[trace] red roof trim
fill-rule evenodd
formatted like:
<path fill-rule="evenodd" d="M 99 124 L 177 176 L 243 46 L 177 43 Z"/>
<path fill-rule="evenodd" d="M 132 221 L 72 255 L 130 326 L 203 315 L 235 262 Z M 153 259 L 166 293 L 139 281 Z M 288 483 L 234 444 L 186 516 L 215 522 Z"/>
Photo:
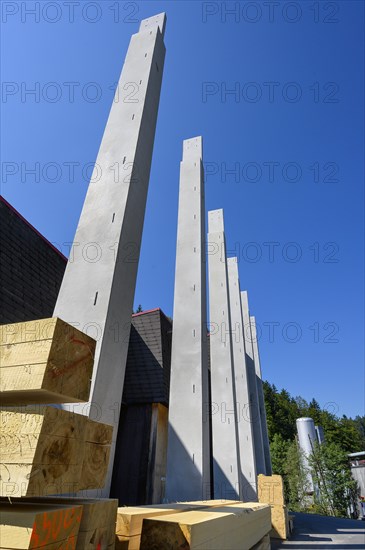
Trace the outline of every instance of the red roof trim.
<path fill-rule="evenodd" d="M 26 224 L 45 242 L 63 259 L 67 262 L 69 260 L 46 238 L 28 221 L 2 196 L 0 194 L 0 201 L 4 203 L 12 212 Z"/>
<path fill-rule="evenodd" d="M 149 313 L 156 312 L 156 311 L 160 311 L 160 308 L 156 308 L 148 310 L 147 310 L 137 313 L 132 314 L 132 317 L 134 317 L 142 315 Z"/>
<path fill-rule="evenodd" d="M 161 308 L 153 308 L 155 309 L 146 310 L 139 313 L 136 313 L 132 314 L 132 317 L 136 317 L 142 315 L 158 311 L 171 323 L 172 322 L 170 317 L 169 317 L 163 312 Z"/>

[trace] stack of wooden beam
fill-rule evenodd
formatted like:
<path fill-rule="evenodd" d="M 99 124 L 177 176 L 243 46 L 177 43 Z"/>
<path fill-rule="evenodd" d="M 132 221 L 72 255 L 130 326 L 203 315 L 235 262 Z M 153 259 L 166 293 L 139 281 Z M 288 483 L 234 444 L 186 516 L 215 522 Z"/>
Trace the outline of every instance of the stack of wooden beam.
<path fill-rule="evenodd" d="M 191 502 L 141 507 L 128 507 L 118 508 L 117 527 L 117 550 L 168 550 L 183 548 L 187 550 L 204 549 L 214 549 L 267 550 L 271 547 L 268 535 L 271 527 L 270 506 L 258 503 L 244 503 L 236 501 L 217 501 L 209 501 Z"/>
<path fill-rule="evenodd" d="M 290 533 L 289 524 L 289 517 L 287 508 L 285 504 L 284 489 L 283 478 L 279 475 L 266 476 L 262 474 L 258 476 L 258 492 L 259 502 L 270 504 L 271 508 L 272 528 L 270 534 L 271 538 L 287 539 Z"/>
<path fill-rule="evenodd" d="M 110 550 L 114 547 L 117 500 L 52 498 L 46 496 L 72 493 L 82 490 L 102 488 L 105 482 L 112 438 L 112 426 L 90 420 L 87 416 L 56 408 L 48 404 L 88 401 L 96 341 L 57 318 L 0 326 L 0 423 L 1 427 L 0 484 L 1 507 L 0 547 L 19 550 L 44 546 L 48 549 L 63 548 Z"/>

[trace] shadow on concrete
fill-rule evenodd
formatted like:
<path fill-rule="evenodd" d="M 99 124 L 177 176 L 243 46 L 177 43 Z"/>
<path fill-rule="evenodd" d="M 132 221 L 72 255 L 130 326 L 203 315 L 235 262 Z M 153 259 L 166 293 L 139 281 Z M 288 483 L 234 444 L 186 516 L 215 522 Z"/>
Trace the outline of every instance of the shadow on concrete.
<path fill-rule="evenodd" d="M 188 454 L 184 446 L 174 430 L 170 426 L 169 433 L 169 445 L 177 456 L 182 456 L 186 459 L 180 462 L 184 464 L 184 468 L 180 471 L 176 468 L 173 472 L 173 492 L 178 493 L 178 488 L 184 487 L 184 491 L 180 489 L 181 500 L 198 500 L 219 499 L 223 502 L 227 500 L 233 500 L 256 501 L 257 499 L 253 486 L 241 475 L 240 486 L 234 486 L 225 474 L 217 462 L 213 459 L 212 463 L 213 478 L 210 483 L 203 483 L 201 474 L 193 463 L 193 459 Z M 190 493 L 187 480 L 192 480 L 192 487 L 201 487 L 198 491 Z"/>
<path fill-rule="evenodd" d="M 231 482 L 227 478 L 222 470 L 215 460 L 213 458 L 213 469 L 214 473 L 213 482 L 213 490 L 214 498 L 217 499 L 242 500 L 245 502 L 253 502 L 257 501 L 254 485 L 247 481 L 240 471 L 241 476 L 239 486 L 233 486 Z"/>
<path fill-rule="evenodd" d="M 194 457 L 189 454 L 173 427 L 169 423 L 168 436 L 168 446 L 172 455 L 179 457 L 179 461 L 177 461 L 172 470 L 167 470 L 166 481 L 166 495 L 179 495 L 179 501 L 208 500 L 211 498 L 211 484 L 203 481 L 202 472 L 200 472 L 194 463 Z M 197 419 L 197 422 L 201 422 L 201 419 Z"/>

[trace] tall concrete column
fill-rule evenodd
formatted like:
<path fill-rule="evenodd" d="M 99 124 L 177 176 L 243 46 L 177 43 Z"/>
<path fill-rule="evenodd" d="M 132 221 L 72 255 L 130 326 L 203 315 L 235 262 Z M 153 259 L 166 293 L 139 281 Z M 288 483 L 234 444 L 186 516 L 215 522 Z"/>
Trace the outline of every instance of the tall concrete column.
<path fill-rule="evenodd" d="M 261 419 L 255 365 L 253 347 L 253 341 L 251 331 L 247 291 L 243 291 L 241 294 L 241 299 L 244 335 L 245 343 L 246 361 L 248 376 L 250 398 L 252 426 L 253 430 L 255 451 L 256 469 L 257 474 L 266 474 L 265 456 L 264 449 L 261 423 Z"/>
<path fill-rule="evenodd" d="M 93 418 L 114 425 L 113 442 L 107 479 L 103 494 L 108 496 L 110 486 L 123 386 L 138 263 L 144 218 L 156 124 L 165 54 L 163 38 L 166 19 L 165 13 L 141 21 L 139 32 L 132 36 L 118 85 L 118 89 L 110 112 L 81 214 L 69 260 L 54 311 L 55 315 L 97 338 L 97 344 L 92 382 L 90 404 L 71 407 Z"/>
<path fill-rule="evenodd" d="M 239 498 L 240 469 L 238 446 L 238 429 L 231 335 L 231 327 L 228 286 L 225 239 L 224 232 L 223 210 L 208 211 L 208 264 L 209 286 L 210 328 L 210 356 L 211 378 L 212 420 L 212 433 L 214 498 Z"/>
<path fill-rule="evenodd" d="M 242 314 L 237 257 L 227 258 L 229 289 L 229 300 L 230 306 L 232 342 L 237 408 L 238 429 L 239 441 L 239 451 L 241 470 L 240 493 L 240 498 L 245 501 L 253 501 L 257 500 L 257 483 L 253 433 L 251 421 L 247 366 L 246 367 L 245 346 L 242 322 Z"/>
<path fill-rule="evenodd" d="M 204 175 L 202 160 L 202 137 L 197 137 L 183 141 L 183 157 L 180 167 L 180 180 L 175 281 L 169 414 L 166 491 L 165 496 L 167 501 L 200 500 L 210 498 L 209 401 L 207 341 L 206 298 L 205 230 Z"/>
<path fill-rule="evenodd" d="M 256 326 L 256 321 L 254 316 L 250 316 L 251 333 L 252 337 L 254 360 L 256 376 L 261 422 L 261 427 L 263 442 L 265 461 L 266 475 L 272 475 L 272 469 L 270 449 L 265 404 L 260 359 Z"/>

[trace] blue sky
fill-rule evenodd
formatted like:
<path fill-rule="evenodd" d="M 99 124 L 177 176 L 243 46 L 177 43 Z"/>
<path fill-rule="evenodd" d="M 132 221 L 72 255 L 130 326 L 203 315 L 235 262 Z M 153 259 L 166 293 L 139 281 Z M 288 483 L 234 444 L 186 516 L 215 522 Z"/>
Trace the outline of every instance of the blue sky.
<path fill-rule="evenodd" d="M 2 195 L 67 256 L 67 243 L 72 242 L 88 183 L 88 174 L 96 156 L 113 97 L 113 86 L 118 79 L 130 37 L 137 30 L 141 19 L 166 10 L 168 19 L 165 40 L 167 50 L 135 302 L 147 309 L 160 306 L 168 315 L 172 315 L 179 170 L 183 139 L 203 134 L 206 171 L 206 208 L 224 208 L 228 251 L 240 256 L 239 269 L 242 289 L 248 289 L 251 311 L 261 329 L 260 348 L 264 378 L 296 395 L 315 399 L 338 414 L 364 414 L 363 317 L 364 188 L 363 183 L 364 114 L 363 101 L 363 3 L 359 1 L 333 2 L 265 2 L 86 2 L 2 2 Z M 74 164 L 74 178 L 70 177 L 70 162 Z"/>

